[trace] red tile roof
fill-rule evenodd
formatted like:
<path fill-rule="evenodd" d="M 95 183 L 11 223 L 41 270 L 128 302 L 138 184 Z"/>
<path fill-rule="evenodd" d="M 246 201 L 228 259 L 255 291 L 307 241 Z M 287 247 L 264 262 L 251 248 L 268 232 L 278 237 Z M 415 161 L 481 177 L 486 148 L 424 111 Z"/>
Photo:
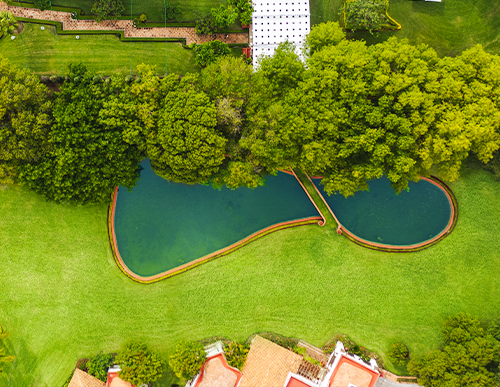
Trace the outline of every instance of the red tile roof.
<path fill-rule="evenodd" d="M 241 372 L 235 368 L 229 366 L 223 354 L 219 354 L 208 358 L 201 368 L 200 375 L 194 387 L 236 387 L 238 384 L 242 376 Z"/>

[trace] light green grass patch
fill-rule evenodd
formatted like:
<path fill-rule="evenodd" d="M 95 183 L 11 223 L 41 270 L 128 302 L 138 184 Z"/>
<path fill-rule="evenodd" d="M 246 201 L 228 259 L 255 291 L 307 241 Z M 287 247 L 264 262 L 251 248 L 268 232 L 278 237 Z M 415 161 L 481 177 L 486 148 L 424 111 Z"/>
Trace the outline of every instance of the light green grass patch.
<path fill-rule="evenodd" d="M 0 192 L 0 268 L 0 322 L 12 333 L 10 341 L 17 356 L 10 382 L 0 379 L 0 386 L 58 386 L 65 380 L 78 358 L 99 351 L 116 351 L 123 342 L 130 339 L 140 339 L 166 356 L 174 351 L 175 344 L 182 339 L 193 340 L 216 335 L 242 340 L 258 331 L 274 331 L 288 336 L 299 337 L 320 346 L 339 331 L 350 336 L 360 344 L 385 355 L 393 341 L 401 341 L 408 345 L 413 355 L 418 356 L 441 345 L 440 329 L 444 318 L 459 312 L 467 312 L 485 321 L 500 315 L 500 237 L 500 207 L 499 184 L 489 172 L 464 169 L 463 178 L 451 185 L 458 199 L 460 213 L 456 231 L 435 246 L 417 253 L 403 254 L 377 252 L 360 247 L 337 235 L 334 227 L 305 226 L 276 232 L 254 242 L 233 253 L 161 282 L 149 285 L 135 283 L 123 275 L 114 262 L 109 245 L 106 227 L 107 208 L 102 206 L 76 207 L 49 203 L 22 188 L 10 187 Z M 158 385 L 169 386 L 170 380 Z"/>

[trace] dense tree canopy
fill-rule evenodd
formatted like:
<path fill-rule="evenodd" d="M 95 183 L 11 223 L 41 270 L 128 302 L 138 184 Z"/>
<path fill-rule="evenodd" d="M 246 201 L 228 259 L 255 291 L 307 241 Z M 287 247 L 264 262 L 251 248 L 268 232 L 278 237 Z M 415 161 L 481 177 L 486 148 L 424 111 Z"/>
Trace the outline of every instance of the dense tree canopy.
<path fill-rule="evenodd" d="M 444 326 L 443 333 L 446 344 L 442 350 L 429 353 L 421 359 L 412 359 L 408 365 L 408 370 L 413 374 L 418 376 L 419 384 L 429 387 L 496 387 L 495 372 L 498 372 L 498 364 L 500 360 L 500 343 L 482 328 L 478 320 L 464 314 L 461 314 L 447 320 Z"/>
<path fill-rule="evenodd" d="M 217 172 L 224 159 L 225 146 L 227 141 L 216 128 L 216 107 L 204 92 L 197 90 L 195 84 L 198 78 L 193 75 L 186 76 L 181 79 L 176 75 L 170 75 L 161 81 L 166 91 L 165 99 L 161 103 L 157 130 L 150 132 L 147 141 L 147 153 L 151 160 L 151 165 L 157 174 L 169 180 L 191 184 L 200 183 L 207 183 L 212 175 Z"/>
<path fill-rule="evenodd" d="M 82 66 L 71 66 L 69 75 L 72 81 L 65 82 L 54 103 L 53 116 L 54 122 L 48 137 L 49 149 L 37 162 L 24 166 L 22 178 L 32 189 L 57 202 L 67 201 L 77 203 L 104 203 L 110 201 L 110 195 L 114 188 L 119 184 L 132 188 L 138 178 L 138 165 L 143 156 L 142 152 L 135 146 L 124 141 L 123 134 L 125 128 L 133 121 L 135 108 L 129 98 L 129 87 L 122 77 L 113 77 L 108 83 L 90 73 Z"/>
<path fill-rule="evenodd" d="M 32 75 L 25 71 L 12 68 L 6 60 L 0 58 L 0 183 L 11 183 L 19 181 L 19 175 L 23 167 L 27 164 L 36 162 L 51 149 L 47 139 L 51 124 L 51 102 L 48 98 L 48 91 L 45 85 L 41 84 L 36 76 Z"/>

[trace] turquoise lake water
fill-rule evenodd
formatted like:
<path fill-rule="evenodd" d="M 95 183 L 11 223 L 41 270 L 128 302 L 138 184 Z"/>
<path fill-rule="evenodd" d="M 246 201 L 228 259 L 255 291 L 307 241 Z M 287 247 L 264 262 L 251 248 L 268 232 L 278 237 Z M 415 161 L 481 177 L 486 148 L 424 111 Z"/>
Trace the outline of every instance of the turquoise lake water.
<path fill-rule="evenodd" d="M 324 191 L 319 179 L 311 179 L 322 194 L 341 224 L 348 230 L 357 236 L 368 241 L 397 246 L 414 245 L 431 239 L 442 232 L 448 224 L 451 216 L 451 203 L 443 190 L 430 182 L 423 180 L 417 183 L 409 182 L 409 191 L 403 191 L 397 196 L 386 177 L 369 181 L 369 191 L 361 191 L 347 198 L 339 194 L 328 196 Z"/>
<path fill-rule="evenodd" d="M 320 215 L 294 176 L 283 173 L 268 177 L 265 186 L 254 189 L 242 188 L 231 190 L 224 188 L 219 191 L 209 186 L 172 183 L 156 175 L 150 166 L 149 160 L 140 163 L 143 168 L 139 182 L 131 193 L 121 186 L 117 198 L 115 217 L 115 231 L 119 252 L 127 267 L 135 273 L 142 276 L 151 276 L 179 266 L 231 245 L 258 231 L 275 224 L 286 221 L 302 219 Z"/>

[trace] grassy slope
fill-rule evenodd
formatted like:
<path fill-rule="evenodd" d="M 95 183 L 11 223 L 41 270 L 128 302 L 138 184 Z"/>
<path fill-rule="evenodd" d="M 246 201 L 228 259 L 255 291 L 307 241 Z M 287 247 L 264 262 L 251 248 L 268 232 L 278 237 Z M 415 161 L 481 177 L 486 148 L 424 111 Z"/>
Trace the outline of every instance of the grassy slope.
<path fill-rule="evenodd" d="M 165 43 L 131 42 L 120 42 L 118 38 L 112 35 L 82 35 L 78 41 L 75 36 L 70 35 L 64 36 L 55 36 L 55 27 L 46 26 L 44 31 L 40 30 L 41 25 L 26 23 L 22 36 L 16 35 L 15 41 L 5 38 L 0 40 L 0 53 L 15 66 L 24 68 L 25 62 L 24 53 L 26 54 L 26 61 L 28 69 L 36 74 L 43 75 L 61 74 L 61 62 L 65 72 L 68 64 L 82 62 L 91 70 L 105 74 L 116 72 L 129 75 L 131 63 L 134 74 L 137 65 L 144 63 L 155 66 L 159 74 L 165 74 L 165 49 L 167 49 L 168 66 L 168 72 L 180 74 L 199 71 L 199 67 L 195 64 L 192 50 L 184 49 L 180 43 L 168 43 L 166 48 Z M 242 48 L 231 48 L 233 55 L 238 56 L 242 54 Z M 23 53 L 23 41 L 24 37 L 24 49 Z"/>
<path fill-rule="evenodd" d="M 269 330 L 296 337 L 321 345 L 336 332 L 347 333 L 362 344 L 383 354 L 394 340 L 403 340 L 416 356 L 440 344 L 439 330 L 444 317 L 464 310 L 486 321 L 500 314 L 500 260 L 499 256 L 500 208 L 499 184 L 488 172 L 465 170 L 462 179 L 452 185 L 460 205 L 460 217 L 456 230 L 438 245 L 418 253 L 406 254 L 381 253 L 362 248 L 335 234 L 334 227 L 304 226 L 271 234 L 229 255 L 167 280 L 151 285 L 141 285 L 128 280 L 115 265 L 108 245 L 105 207 L 73 207 L 48 203 L 38 196 L 22 189 L 10 187 L 0 192 L 0 268 L 0 321 L 12 334 L 10 340 L 18 356 L 11 379 L 0 385 L 57 387 L 65 379 L 78 358 L 100 350 L 115 351 L 126 339 L 139 338 L 167 356 L 180 339 L 196 339 L 221 334 L 241 341 L 256 331 Z"/>
<path fill-rule="evenodd" d="M 390 0 L 389 14 L 402 25 L 402 30 L 395 32 L 377 32 L 373 36 L 368 33 L 360 33 L 352 34 L 352 37 L 365 39 L 370 43 L 382 42 L 391 36 L 410 39 L 412 43 L 425 43 L 436 49 L 440 55 L 457 55 L 462 51 L 477 44 L 482 44 L 489 52 L 500 53 L 500 30 L 497 25 L 500 15 L 500 3 L 496 0 L 445 0 L 441 3 L 420 1 L 402 0 Z M 344 0 L 311 0 L 311 20 L 313 24 L 329 20 L 340 21 L 340 12 Z"/>
<path fill-rule="evenodd" d="M 23 35 L 28 69 L 38 74 L 61 74 L 61 60 L 65 72 L 70 62 L 81 62 L 85 64 L 92 70 L 107 74 L 114 72 L 129 74 L 131 61 L 131 50 L 133 72 L 138 64 L 144 63 L 157 66 L 159 73 L 165 73 L 165 43 L 130 42 L 120 42 L 116 36 L 110 35 L 82 35 L 78 41 L 74 35 L 55 36 L 55 27 L 46 26 L 44 31 L 40 30 L 41 25 L 26 23 Z M 199 71 L 194 62 L 193 50 L 184 49 L 180 43 L 167 43 L 168 72 L 182 73 Z M 23 41 L 21 36 L 17 35 L 14 41 L 8 38 L 0 39 L 0 53 L 16 66 L 24 67 Z"/>

